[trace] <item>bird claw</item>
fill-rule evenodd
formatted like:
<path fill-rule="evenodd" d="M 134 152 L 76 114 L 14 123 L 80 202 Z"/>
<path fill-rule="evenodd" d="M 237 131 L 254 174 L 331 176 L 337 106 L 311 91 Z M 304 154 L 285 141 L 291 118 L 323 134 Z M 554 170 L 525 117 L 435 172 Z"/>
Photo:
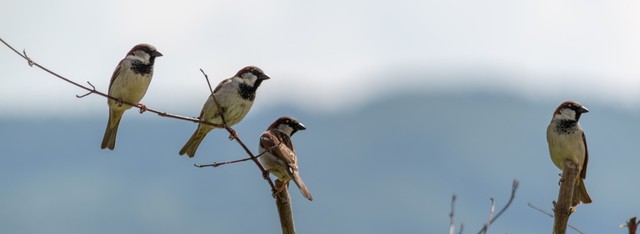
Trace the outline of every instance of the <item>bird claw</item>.
<path fill-rule="evenodd" d="M 233 140 L 237 138 L 238 137 L 237 135 L 237 131 L 233 130 L 235 129 L 230 129 L 230 134 L 228 138 L 230 139 L 228 140 Z"/>
<path fill-rule="evenodd" d="M 137 105 L 140 109 L 139 113 L 141 114 L 147 111 L 147 109 L 148 109 L 146 105 L 140 103 Z"/>
<path fill-rule="evenodd" d="M 118 107 L 122 107 L 124 104 L 123 100 L 120 98 L 119 98 L 116 100 Z"/>
<path fill-rule="evenodd" d="M 223 115 L 225 111 L 223 107 L 218 107 L 216 113 L 216 115 L 221 116 Z"/>
<path fill-rule="evenodd" d="M 284 183 L 275 191 L 272 191 L 272 195 L 275 199 L 275 196 L 279 194 L 287 187 L 288 183 L 288 181 Z"/>

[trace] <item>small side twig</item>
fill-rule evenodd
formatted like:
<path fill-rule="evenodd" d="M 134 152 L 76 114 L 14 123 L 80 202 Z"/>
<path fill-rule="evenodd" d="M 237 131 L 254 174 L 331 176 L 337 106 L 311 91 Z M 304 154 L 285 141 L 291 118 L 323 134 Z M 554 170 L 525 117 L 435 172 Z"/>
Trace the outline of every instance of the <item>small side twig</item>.
<path fill-rule="evenodd" d="M 639 220 L 638 222 L 636 217 L 631 217 L 629 221 L 626 221 L 626 223 L 621 225 L 621 228 L 625 228 L 624 227 L 628 228 L 628 233 L 631 234 L 636 234 L 638 226 L 640 225 L 640 221 Z"/>
<path fill-rule="evenodd" d="M 224 162 L 215 162 L 211 164 L 207 164 L 201 165 L 195 164 L 193 165 L 200 168 L 207 167 L 216 167 L 224 165 L 242 162 L 250 160 L 252 160 L 251 156 L 247 158 L 243 158 L 241 159 Z M 279 146 L 282 142 L 279 143 L 269 148 L 263 152 L 255 156 L 257 158 L 258 158 L 272 149 Z"/>
<path fill-rule="evenodd" d="M 540 208 L 529 202 L 528 205 L 529 207 L 538 211 L 552 218 L 554 217 L 552 213 L 544 210 L 541 208 Z M 568 226 L 577 232 L 582 234 L 586 234 L 587 233 L 583 231 L 574 225 L 573 225 L 569 223 Z"/>
<path fill-rule="evenodd" d="M 204 75 L 206 80 L 211 93 L 213 96 L 214 90 L 212 88 L 212 87 L 207 74 L 204 72 L 202 68 L 200 68 L 201 73 Z"/>
<path fill-rule="evenodd" d="M 495 208 L 495 200 L 492 196 L 492 198 L 490 198 L 491 204 L 489 215 L 489 217 L 484 229 L 484 233 L 486 234 L 491 224 L 493 215 Z"/>
<path fill-rule="evenodd" d="M 28 56 L 26 52 L 26 49 L 23 49 L 23 54 L 25 59 L 26 57 L 29 66 L 32 67 L 33 67 L 34 63 Z M 7 45 L 6 42 L 5 45 Z"/>
<path fill-rule="evenodd" d="M 454 194 L 452 195 L 451 204 L 451 211 L 449 215 L 450 219 L 450 229 L 449 233 L 451 234 L 455 234 L 455 215 L 454 211 L 456 198 L 456 194 Z"/>
<path fill-rule="evenodd" d="M 92 89 L 92 90 L 87 93 L 86 93 L 82 95 L 76 95 L 77 98 L 83 98 L 91 94 L 96 92 L 97 91 L 94 85 L 92 84 L 88 81 L 87 80 L 88 85 L 90 85 Z"/>
<path fill-rule="evenodd" d="M 511 193 L 510 198 L 503 208 L 492 218 L 490 218 L 489 222 L 483 226 L 483 228 L 477 234 L 486 233 L 487 230 L 490 224 L 494 223 L 510 206 L 515 198 L 515 194 L 519 186 L 519 181 L 517 180 L 513 180 Z"/>

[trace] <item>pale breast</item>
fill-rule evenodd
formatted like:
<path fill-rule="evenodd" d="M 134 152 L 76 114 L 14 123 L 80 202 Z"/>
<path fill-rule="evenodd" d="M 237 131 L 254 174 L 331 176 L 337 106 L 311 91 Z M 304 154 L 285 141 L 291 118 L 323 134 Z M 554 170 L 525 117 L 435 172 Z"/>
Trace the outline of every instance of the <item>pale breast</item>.
<path fill-rule="evenodd" d="M 580 165 L 582 165 L 584 161 L 586 152 L 584 143 L 582 137 L 582 131 L 576 131 L 570 134 L 555 134 L 548 131 L 547 138 L 549 146 L 549 150 L 551 159 L 558 168 L 563 169 L 564 167 L 564 161 L 569 160 L 576 162 Z"/>
<path fill-rule="evenodd" d="M 136 104 L 140 102 L 144 96 L 150 84 L 152 78 L 152 74 L 144 75 L 135 74 L 129 70 L 125 69 L 112 83 L 109 91 L 109 95 L 123 100 L 123 101 Z M 127 109 L 131 107 L 124 105 L 122 108 Z M 115 103 L 115 101 L 110 101 L 110 103 Z"/>

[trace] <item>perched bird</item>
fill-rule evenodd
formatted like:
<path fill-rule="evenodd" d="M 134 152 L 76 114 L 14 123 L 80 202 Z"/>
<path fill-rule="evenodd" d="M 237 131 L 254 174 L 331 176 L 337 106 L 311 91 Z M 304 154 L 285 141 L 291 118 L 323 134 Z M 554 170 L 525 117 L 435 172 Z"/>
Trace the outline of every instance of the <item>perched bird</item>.
<path fill-rule="evenodd" d="M 109 114 L 108 121 L 102 143 L 100 148 L 113 150 L 115 146 L 117 132 L 120 121 L 124 112 L 132 107 L 122 103 L 122 101 L 134 104 L 138 104 L 141 108 L 146 109 L 146 107 L 139 103 L 147 91 L 153 75 L 153 68 L 156 57 L 162 56 L 162 54 L 156 50 L 154 46 L 147 44 L 138 44 L 129 51 L 124 59 L 119 62 L 111 78 L 108 93 L 111 96 L 119 99 L 121 101 L 115 101 L 108 98 Z"/>
<path fill-rule="evenodd" d="M 588 160 L 588 152 L 585 135 L 579 122 L 582 113 L 588 113 L 588 109 L 576 102 L 572 101 L 566 101 L 556 108 L 551 121 L 547 129 L 547 139 L 551 160 L 559 169 L 564 170 L 565 160 L 570 160 L 577 163 L 579 167 L 579 176 L 575 182 L 574 194 L 573 199 L 572 206 L 576 206 L 581 202 L 587 204 L 592 202 L 591 198 L 588 193 L 584 183 L 586 175 Z"/>
<path fill-rule="evenodd" d="M 270 79 L 262 70 L 254 66 L 248 66 L 238 71 L 234 77 L 226 79 L 219 83 L 207 100 L 202 109 L 198 119 L 218 124 L 223 124 L 221 112 L 228 126 L 232 126 L 240 122 L 250 110 L 256 96 L 256 91 L 263 81 Z M 186 154 L 192 158 L 195 154 L 200 144 L 208 132 L 216 128 L 212 126 L 200 123 L 196 130 L 179 152 L 180 156 Z M 218 109 L 219 104 L 222 110 Z"/>
<path fill-rule="evenodd" d="M 276 192 L 281 192 L 288 184 L 289 180 L 293 180 L 300 190 L 304 197 L 311 201 L 313 200 L 312 196 L 299 174 L 297 162 L 297 158 L 295 150 L 290 137 L 299 130 L 306 130 L 305 126 L 296 119 L 292 117 L 285 116 L 279 118 L 269 126 L 267 130 L 263 132 L 260 138 L 260 144 L 259 151 L 262 155 L 260 161 L 267 171 L 276 176 L 279 180 L 283 182 L 283 186 Z"/>

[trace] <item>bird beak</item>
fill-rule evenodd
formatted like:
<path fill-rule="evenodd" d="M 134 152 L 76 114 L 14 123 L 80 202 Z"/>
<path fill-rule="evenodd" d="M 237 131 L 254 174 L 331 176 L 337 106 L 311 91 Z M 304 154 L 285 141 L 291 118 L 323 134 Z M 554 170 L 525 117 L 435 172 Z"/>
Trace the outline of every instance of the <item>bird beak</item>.
<path fill-rule="evenodd" d="M 306 128 L 302 123 L 298 123 L 295 127 L 296 130 L 306 130 Z"/>
<path fill-rule="evenodd" d="M 163 54 L 157 51 L 153 51 L 155 52 L 152 52 L 151 56 L 155 57 L 159 57 L 163 56 Z"/>
<path fill-rule="evenodd" d="M 262 80 L 266 80 L 270 79 L 270 77 L 264 74 L 261 74 L 258 78 Z"/>
<path fill-rule="evenodd" d="M 583 106 L 579 108 L 578 111 L 580 113 L 587 113 L 590 111 L 585 107 Z"/>

